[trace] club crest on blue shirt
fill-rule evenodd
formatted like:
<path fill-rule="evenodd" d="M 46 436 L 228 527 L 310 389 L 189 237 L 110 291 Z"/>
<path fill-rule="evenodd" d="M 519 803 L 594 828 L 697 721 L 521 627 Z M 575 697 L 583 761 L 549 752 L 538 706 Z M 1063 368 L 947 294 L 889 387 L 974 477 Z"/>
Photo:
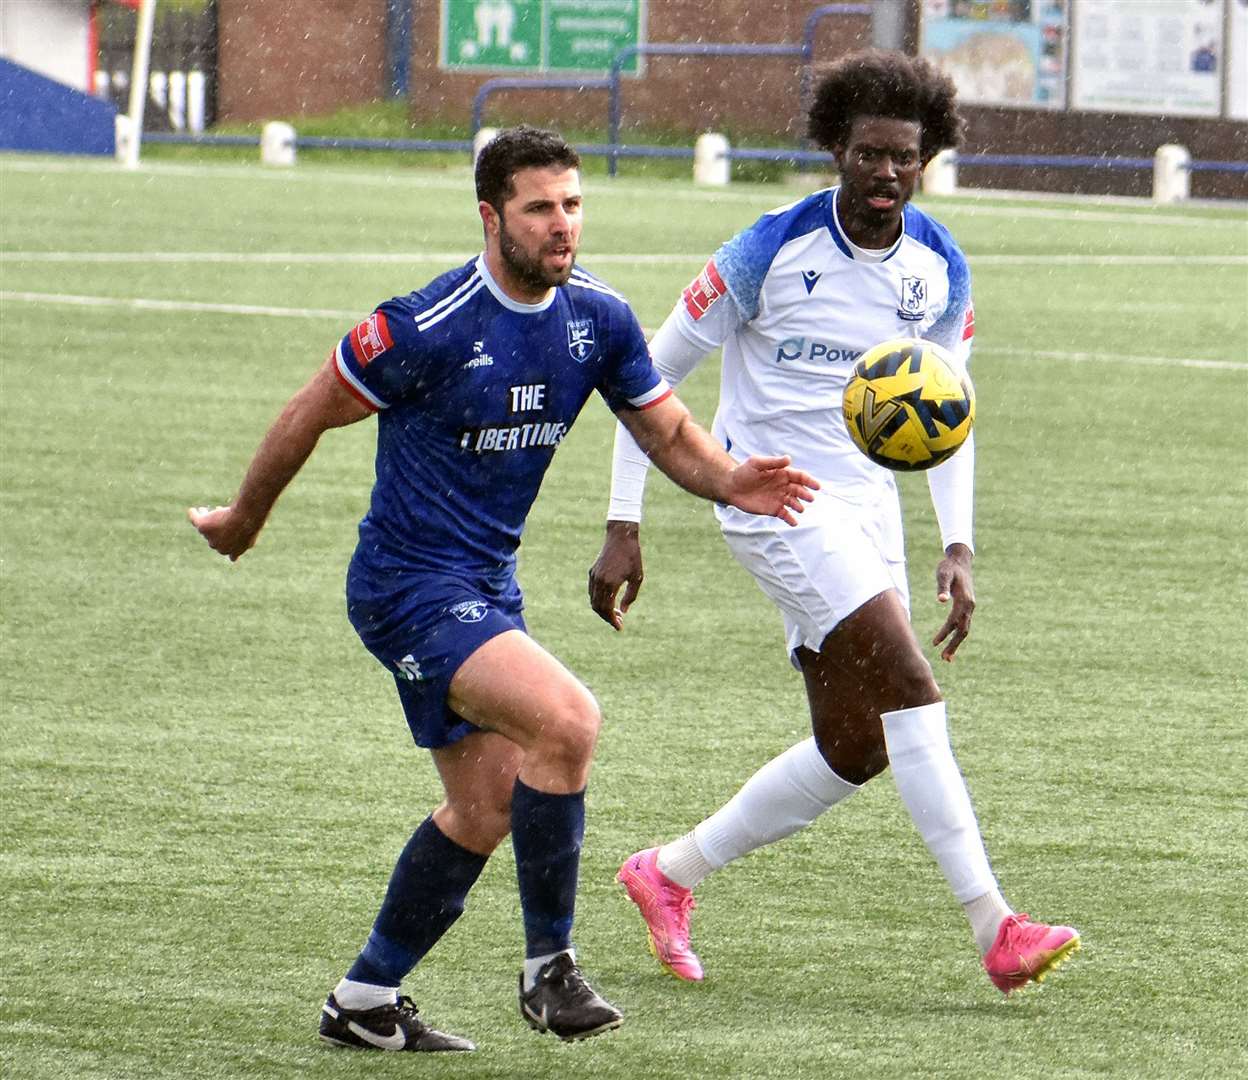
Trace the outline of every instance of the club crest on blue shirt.
<path fill-rule="evenodd" d="M 448 609 L 453 616 L 462 623 L 475 623 L 481 621 L 485 616 L 488 610 L 488 605 L 480 600 L 459 602 Z"/>
<path fill-rule="evenodd" d="M 567 338 L 569 353 L 576 362 L 582 363 L 593 355 L 596 346 L 593 319 L 582 319 L 567 321 Z"/>
<path fill-rule="evenodd" d="M 901 280 L 901 302 L 897 313 L 903 320 L 918 321 L 925 317 L 927 309 L 927 284 L 925 279 L 920 277 L 903 276 Z"/>

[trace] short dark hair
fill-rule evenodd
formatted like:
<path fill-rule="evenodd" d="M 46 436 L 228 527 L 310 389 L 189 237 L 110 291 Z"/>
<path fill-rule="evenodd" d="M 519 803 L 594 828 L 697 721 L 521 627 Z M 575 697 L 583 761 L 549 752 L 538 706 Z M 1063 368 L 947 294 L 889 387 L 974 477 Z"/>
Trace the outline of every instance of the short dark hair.
<path fill-rule="evenodd" d="M 892 51 L 871 49 L 850 53 L 818 72 L 818 80 L 808 118 L 808 135 L 827 151 L 848 143 L 854 118 L 866 115 L 916 121 L 921 127 L 921 158 L 928 161 L 943 149 L 957 147 L 962 141 L 963 121 L 957 110 L 956 88 L 952 80 L 927 60 Z"/>
<path fill-rule="evenodd" d="M 487 202 L 501 214 L 503 205 L 514 193 L 513 174 L 522 169 L 555 166 L 580 168 L 580 155 L 557 132 L 520 125 L 501 131 L 487 143 L 478 156 L 474 173 L 476 192 L 479 201 Z"/>

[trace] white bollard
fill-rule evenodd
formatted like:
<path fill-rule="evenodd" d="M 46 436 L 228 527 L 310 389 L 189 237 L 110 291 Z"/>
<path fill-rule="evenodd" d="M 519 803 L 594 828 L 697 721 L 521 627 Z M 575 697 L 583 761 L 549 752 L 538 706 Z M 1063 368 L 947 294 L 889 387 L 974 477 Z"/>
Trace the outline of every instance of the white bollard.
<path fill-rule="evenodd" d="M 474 135 L 472 150 L 474 167 L 482 149 L 497 135 L 499 129 L 492 127 L 483 127 Z"/>
<path fill-rule="evenodd" d="M 265 124 L 262 130 L 261 143 L 261 162 L 266 165 L 285 167 L 294 165 L 296 160 L 296 130 L 289 124 L 279 121 L 272 121 Z"/>
<path fill-rule="evenodd" d="M 187 127 L 192 134 L 199 134 L 204 131 L 206 116 L 206 78 L 203 72 L 198 70 L 193 70 L 187 74 Z"/>
<path fill-rule="evenodd" d="M 149 82 L 150 90 L 150 100 L 162 109 L 167 109 L 168 103 L 168 77 L 166 73 L 157 71 L 150 74 Z"/>
<path fill-rule="evenodd" d="M 115 160 L 126 167 L 137 167 L 138 156 L 134 149 L 133 144 L 136 136 L 133 122 L 127 114 L 119 112 L 115 115 Z"/>
<path fill-rule="evenodd" d="M 186 74 L 181 71 L 171 71 L 168 76 L 168 113 L 174 131 L 184 131 L 186 124 Z"/>
<path fill-rule="evenodd" d="M 1158 203 L 1169 203 L 1187 200 L 1190 196 L 1190 153 L 1185 146 L 1177 144 L 1164 144 L 1157 149 L 1154 157 L 1153 180 L 1153 200 Z"/>
<path fill-rule="evenodd" d="M 731 161 L 727 155 L 730 147 L 727 137 L 719 133 L 704 133 L 697 138 L 695 145 L 693 176 L 695 183 L 718 186 L 729 185 L 731 177 Z"/>
<path fill-rule="evenodd" d="M 946 149 L 937 154 L 928 164 L 923 174 L 921 187 L 924 194 L 941 195 L 954 195 L 957 190 L 957 175 L 956 152 L 950 149 Z"/>

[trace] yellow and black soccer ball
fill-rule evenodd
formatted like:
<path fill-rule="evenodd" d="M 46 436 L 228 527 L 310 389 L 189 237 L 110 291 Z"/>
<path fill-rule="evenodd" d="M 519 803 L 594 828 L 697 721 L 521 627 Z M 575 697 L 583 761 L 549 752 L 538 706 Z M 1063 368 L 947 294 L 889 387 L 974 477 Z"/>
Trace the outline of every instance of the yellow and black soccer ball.
<path fill-rule="evenodd" d="M 859 359 L 843 396 L 843 416 L 855 445 L 874 462 L 893 471 L 917 471 L 927 469 L 947 459 L 965 442 L 975 419 L 975 397 L 972 385 L 943 347 L 923 339 L 892 339 L 869 348 Z"/>

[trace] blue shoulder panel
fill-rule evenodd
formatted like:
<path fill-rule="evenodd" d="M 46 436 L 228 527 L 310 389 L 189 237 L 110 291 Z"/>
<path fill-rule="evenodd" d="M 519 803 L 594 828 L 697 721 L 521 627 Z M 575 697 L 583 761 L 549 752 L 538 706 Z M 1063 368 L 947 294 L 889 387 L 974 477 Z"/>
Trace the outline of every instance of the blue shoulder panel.
<path fill-rule="evenodd" d="M 758 313 L 761 290 L 772 263 L 781 247 L 790 240 L 830 226 L 832 210 L 832 191 L 819 191 L 784 209 L 763 215 L 755 224 L 735 235 L 714 254 L 714 262 L 744 321 L 752 320 Z"/>
<path fill-rule="evenodd" d="M 927 332 L 929 338 L 948 348 L 956 346 L 961 340 L 966 309 L 971 301 L 971 283 L 969 267 L 964 255 L 946 228 L 922 211 L 908 203 L 904 211 L 905 231 L 908 236 L 942 256 L 946 260 L 949 286 L 949 296 L 946 310 Z"/>

